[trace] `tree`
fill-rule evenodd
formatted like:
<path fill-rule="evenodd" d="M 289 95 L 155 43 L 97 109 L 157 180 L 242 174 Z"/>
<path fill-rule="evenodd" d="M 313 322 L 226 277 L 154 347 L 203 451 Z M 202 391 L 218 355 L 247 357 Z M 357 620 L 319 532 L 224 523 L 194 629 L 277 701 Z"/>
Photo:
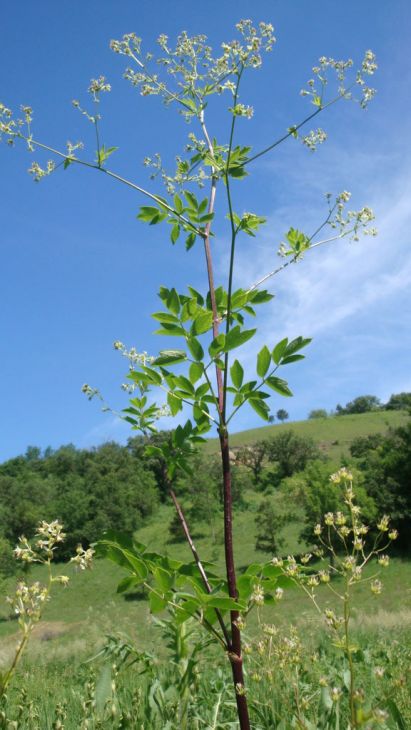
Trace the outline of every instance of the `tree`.
<path fill-rule="evenodd" d="M 271 473 L 271 477 L 277 485 L 283 479 L 304 470 L 308 462 L 320 457 L 319 449 L 311 438 L 297 435 L 291 429 L 280 433 L 276 436 L 267 441 L 267 455 L 268 461 L 275 464 L 275 471 Z"/>
<path fill-rule="evenodd" d="M 339 403 L 336 407 L 336 411 L 337 415 L 359 414 L 379 410 L 381 407 L 381 403 L 379 398 L 373 395 L 364 395 L 356 398 L 352 401 L 346 404 L 345 408 L 342 408 Z"/>
<path fill-rule="evenodd" d="M 284 409 L 279 409 L 276 414 L 277 419 L 282 422 L 283 422 L 289 418 L 289 416 L 288 412 Z"/>
<path fill-rule="evenodd" d="M 314 409 L 312 410 L 311 410 L 308 416 L 309 420 L 314 419 L 327 418 L 328 416 L 327 411 L 324 409 Z"/>
<path fill-rule="evenodd" d="M 371 436 L 361 442 L 357 441 L 352 452 L 363 474 L 368 493 L 372 498 L 380 515 L 388 514 L 392 521 L 392 526 L 398 530 L 399 536 L 396 547 L 403 552 L 409 554 L 411 549 L 411 421 L 405 426 L 390 430 L 386 436 L 376 435 Z"/>
<path fill-rule="evenodd" d="M 387 410 L 411 410 L 411 393 L 407 392 L 403 392 L 398 394 L 392 394 L 389 400 L 385 406 Z"/>
<path fill-rule="evenodd" d="M 9 143 L 24 141 L 30 152 L 42 149 L 54 157 L 42 165 L 35 159 L 29 169 L 36 182 L 53 173 L 62 161 L 64 170 L 82 165 L 146 197 L 137 218 L 148 225 L 165 224 L 173 245 L 183 238 L 186 250 L 203 249 L 205 289 L 201 292 L 191 286 L 180 292 L 173 286 L 160 288 L 161 309 L 152 315 L 159 324 L 159 335 L 173 338 L 172 345 L 153 356 L 129 350 L 131 398 L 122 415 L 131 426 L 145 434 L 153 433 L 157 419 L 164 414 L 164 404 L 155 402 L 153 391 L 165 392 L 171 415 L 181 417 L 184 405 L 192 416 L 176 427 L 169 443 L 147 446 L 149 456 L 163 456 L 167 464 L 168 488 L 175 505 L 174 480 L 177 469 L 191 473 L 188 458 L 193 448 L 214 427 L 218 435 L 220 447 L 227 588 L 216 595 L 191 541 L 187 536 L 198 571 L 196 593 L 191 599 L 181 593 L 181 617 L 207 617 L 202 623 L 221 644 L 230 660 L 240 730 L 250 730 L 250 719 L 244 679 L 239 612 L 252 607 L 253 585 L 245 579 L 239 596 L 233 541 L 233 505 L 229 434 L 235 414 L 247 404 L 266 422 L 270 417 L 269 397 L 272 392 L 284 398 L 292 394 L 287 382 L 278 376 L 277 370 L 304 357 L 301 352 L 311 339 L 299 336 L 290 341 L 285 335 L 278 343 L 270 341 L 258 351 L 255 364 L 256 378 L 249 377 L 234 350 L 251 341 L 257 332 L 246 319 L 273 297 L 261 284 L 291 264 L 297 263 L 312 247 L 346 237 L 356 239 L 364 228 L 368 230 L 374 214 L 368 207 L 346 211 L 349 192 L 327 197 L 328 210 L 311 235 L 290 226 L 279 249 L 284 263 L 243 288 L 234 288 L 237 242 L 245 236 L 255 237 L 266 221 L 259 211 L 242 213 L 235 195 L 237 185 L 248 177 L 255 161 L 273 150 L 286 139 L 297 139 L 312 152 L 327 136 L 321 128 L 300 131 L 312 119 L 340 100 L 355 99 L 364 109 L 375 92 L 366 83 L 376 69 L 374 54 L 368 50 L 356 73 L 352 63 L 322 56 L 302 94 L 312 103 L 308 115 L 259 149 L 237 142 L 238 124 L 252 116 L 253 108 L 239 100 L 243 80 L 249 72 L 261 66 L 263 54 L 271 50 L 275 41 L 272 24 L 241 20 L 236 27 L 240 38 L 225 44 L 215 57 L 204 35 L 190 37 L 183 31 L 173 48 L 164 34 L 158 36 L 160 58 L 142 54 L 140 39 L 132 33 L 111 42 L 112 51 L 127 58 L 126 78 L 146 97 L 160 96 L 167 105 L 177 107 L 184 119 L 197 125 L 189 138 L 185 156 L 179 156 L 175 173 L 160 169 L 165 188 L 165 197 L 119 175 L 109 166 L 117 148 L 102 143 L 100 100 L 111 88 L 103 76 L 91 81 L 89 90 L 96 112 L 85 112 L 78 102 L 74 103 L 95 129 L 95 159 L 84 158 L 77 144 L 59 150 L 38 140 L 32 126 L 32 108 L 24 106 L 21 120 L 5 105 L 0 105 L 0 131 Z M 145 580 L 149 574 L 154 582 L 150 595 L 151 611 L 161 611 L 175 599 L 175 585 L 191 574 L 168 563 L 166 558 L 145 558 L 144 550 L 126 540 L 108 548 L 109 536 L 100 549 L 112 559 L 127 565 L 129 551 L 134 549 L 133 580 Z M 219 194 L 224 196 L 222 223 L 228 218 L 229 261 L 225 280 L 220 286 L 215 283 L 214 246 Z M 223 100 L 229 95 L 230 130 L 226 139 L 217 139 L 208 117 L 212 94 Z M 264 575 L 261 567 L 261 583 L 268 589 L 276 582 Z M 208 187 L 206 197 L 198 197 L 197 184 Z M 86 384 L 83 391 L 92 398 L 97 392 Z M 125 354 L 121 342 L 116 347 Z"/>
<path fill-rule="evenodd" d="M 241 447 L 236 453 L 236 463 L 240 464 L 250 470 L 252 474 L 254 487 L 259 487 L 261 482 L 261 477 L 265 461 L 267 456 L 268 444 L 267 440 L 263 440 L 248 446 Z"/>
<path fill-rule="evenodd" d="M 278 553 L 279 549 L 283 547 L 285 541 L 283 535 L 281 534 L 289 523 L 296 519 L 292 512 L 279 514 L 276 507 L 270 499 L 264 499 L 259 506 L 255 521 L 257 530 L 256 535 L 256 549 L 270 553 L 273 557 Z"/>

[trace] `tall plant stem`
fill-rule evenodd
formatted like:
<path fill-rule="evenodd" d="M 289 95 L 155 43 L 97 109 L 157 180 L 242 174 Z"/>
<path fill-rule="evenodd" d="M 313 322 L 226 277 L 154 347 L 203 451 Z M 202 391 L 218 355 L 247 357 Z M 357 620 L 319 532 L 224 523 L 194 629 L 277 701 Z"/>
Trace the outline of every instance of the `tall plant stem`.
<path fill-rule="evenodd" d="M 220 368 L 216 366 L 216 374 L 218 397 L 218 407 L 220 420 L 219 433 L 221 458 L 222 462 L 224 517 L 224 539 L 226 571 L 229 595 L 233 598 L 238 598 L 233 544 L 232 495 L 231 470 L 228 434 L 225 421 L 225 397 L 226 371 L 224 377 L 224 383 Z M 240 730 L 250 730 L 250 724 L 247 700 L 245 693 L 243 666 L 241 647 L 241 633 L 238 625 L 239 611 L 230 611 L 231 639 L 229 645 L 229 656 L 231 664 Z M 210 241 L 211 221 L 206 227 L 204 239 L 206 262 L 213 316 L 213 338 L 217 337 L 219 330 L 219 320 L 216 302 Z M 212 168 L 212 181 L 209 205 L 209 213 L 214 211 L 217 180 L 217 166 Z M 204 121 L 204 113 L 202 109 L 200 119 L 203 133 L 212 159 L 214 159 L 214 149 Z M 232 146 L 234 129 L 235 117 L 232 122 L 227 167 Z M 234 252 L 232 247 L 230 270 L 230 280 L 232 280 L 233 258 Z M 235 106 L 238 90 L 238 84 L 241 77 L 240 71 L 234 101 Z"/>

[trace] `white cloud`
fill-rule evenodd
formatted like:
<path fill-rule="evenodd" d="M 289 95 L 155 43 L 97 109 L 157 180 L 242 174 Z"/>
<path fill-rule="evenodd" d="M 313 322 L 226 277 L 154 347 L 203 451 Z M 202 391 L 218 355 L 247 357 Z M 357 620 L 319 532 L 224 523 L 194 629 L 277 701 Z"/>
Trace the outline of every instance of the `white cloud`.
<path fill-rule="evenodd" d="M 372 178 L 368 180 L 366 199 L 377 213 L 378 238 L 364 237 L 357 243 L 349 243 L 342 241 L 309 253 L 303 262 L 289 267 L 267 283 L 277 296 L 266 309 L 259 326 L 259 338 L 271 340 L 286 333 L 293 337 L 298 334 L 315 335 L 329 331 L 358 315 L 364 318 L 377 304 L 382 317 L 387 303 L 411 285 L 411 205 L 411 179 L 408 173 L 402 172 L 385 180 L 385 190 L 373 184 Z M 273 240 L 280 241 L 278 231 L 284 232 L 297 217 L 301 219 L 301 210 L 305 201 L 300 199 L 298 208 L 290 205 L 275 212 L 266 229 L 274 231 L 273 239 L 268 242 L 266 232 L 250 257 L 251 246 L 240 252 L 237 262 L 237 285 L 248 286 L 281 262 L 276 258 Z M 324 212 L 310 210 L 311 226 L 316 213 L 319 221 Z M 370 331 L 378 331 L 378 323 L 374 321 L 370 324 Z"/>

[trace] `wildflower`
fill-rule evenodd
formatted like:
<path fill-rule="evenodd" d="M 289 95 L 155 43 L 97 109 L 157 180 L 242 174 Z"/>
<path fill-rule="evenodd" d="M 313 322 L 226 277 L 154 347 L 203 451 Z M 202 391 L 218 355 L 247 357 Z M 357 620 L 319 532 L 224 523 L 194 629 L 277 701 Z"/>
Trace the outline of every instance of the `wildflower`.
<path fill-rule="evenodd" d="M 326 677 L 322 676 L 321 678 L 320 676 L 319 682 L 320 686 L 325 687 L 329 686 L 328 685 L 328 681 Z"/>
<path fill-rule="evenodd" d="M 78 545 L 76 549 L 76 556 L 71 558 L 69 562 L 75 563 L 82 570 L 86 569 L 91 568 L 94 554 L 95 552 L 92 547 L 85 550 L 82 545 Z"/>
<path fill-rule="evenodd" d="M 326 525 L 330 526 L 334 524 L 334 516 L 332 512 L 329 512 L 325 514 L 324 519 Z"/>
<path fill-rule="evenodd" d="M 111 86 L 106 80 L 105 76 L 101 76 L 97 79 L 91 79 L 90 84 L 88 88 L 88 92 L 93 95 L 94 101 L 98 101 L 98 94 L 101 92 L 111 92 Z"/>
<path fill-rule="evenodd" d="M 275 591 L 275 597 L 277 600 L 281 600 L 282 599 L 284 594 L 284 590 L 280 587 L 277 587 Z"/>
<path fill-rule="evenodd" d="M 54 579 L 55 581 L 60 583 L 65 587 L 68 585 L 69 581 L 70 580 L 68 576 L 64 575 L 61 575 Z"/>
<path fill-rule="evenodd" d="M 356 560 L 353 556 L 349 555 L 350 556 L 346 556 L 342 562 L 342 567 L 347 571 L 352 572 L 356 565 Z"/>
<path fill-rule="evenodd" d="M 378 558 L 378 564 L 382 566 L 383 567 L 388 567 L 389 563 L 389 556 L 387 555 L 380 555 Z"/>
<path fill-rule="evenodd" d="M 383 516 L 377 524 L 377 528 L 382 532 L 387 532 L 389 528 L 389 518 L 387 515 L 383 515 Z"/>
<path fill-rule="evenodd" d="M 312 554 L 311 553 L 307 553 L 301 557 L 301 563 L 303 564 L 307 564 L 310 560 L 312 556 Z"/>
<path fill-rule="evenodd" d="M 378 666 L 374 668 L 374 674 L 377 679 L 381 679 L 384 675 L 385 670 L 383 669 L 385 668 L 381 667 Z"/>
<path fill-rule="evenodd" d="M 380 580 L 376 579 L 371 582 L 371 590 L 374 595 L 379 595 L 382 591 L 382 584 Z"/>
<path fill-rule="evenodd" d="M 316 130 L 311 130 L 308 135 L 301 138 L 302 143 L 309 149 L 312 151 L 315 151 L 318 145 L 323 143 L 327 138 L 326 132 L 323 129 L 319 128 Z"/>
<path fill-rule="evenodd" d="M 353 477 L 351 472 L 345 467 L 343 467 L 330 476 L 330 481 L 331 481 L 336 484 L 342 483 L 340 482 L 344 480 L 351 481 L 352 481 Z"/>
<path fill-rule="evenodd" d="M 367 50 L 365 53 L 361 68 L 363 72 L 369 75 L 373 75 L 378 67 L 375 54 L 371 50 Z"/>
<path fill-rule="evenodd" d="M 330 575 L 328 571 L 322 570 L 320 570 L 318 574 L 320 582 L 323 583 L 329 583 L 330 579 Z"/>
<path fill-rule="evenodd" d="M 235 686 L 236 694 L 239 696 L 245 696 L 246 692 L 246 690 L 243 684 L 241 683 L 237 683 Z"/>
<path fill-rule="evenodd" d="M 314 528 L 314 535 L 316 536 L 320 536 L 322 531 L 322 529 L 321 524 L 316 524 Z"/>
<path fill-rule="evenodd" d="M 334 687 L 332 689 L 331 687 L 330 694 L 331 700 L 336 703 L 337 702 L 339 701 L 342 695 L 342 691 L 340 688 Z"/>
<path fill-rule="evenodd" d="M 358 581 L 361 580 L 362 576 L 362 570 L 361 566 L 355 566 L 352 572 L 352 578 L 354 581 Z"/>
<path fill-rule="evenodd" d="M 373 711 L 375 722 L 376 720 L 377 724 L 385 725 L 386 722 L 389 716 L 387 711 L 383 710 L 383 709 L 378 708 Z"/>
<path fill-rule="evenodd" d="M 399 532 L 395 529 L 393 530 L 391 530 L 388 534 L 389 539 L 392 540 L 396 540 L 398 537 Z"/>
<path fill-rule="evenodd" d="M 272 560 L 272 564 L 277 567 L 282 567 L 283 565 L 283 561 L 281 558 L 275 557 Z"/>
<path fill-rule="evenodd" d="M 257 584 L 254 588 L 253 592 L 251 596 L 251 600 L 257 605 L 260 606 L 264 605 L 264 593 L 263 589 L 261 585 Z"/>

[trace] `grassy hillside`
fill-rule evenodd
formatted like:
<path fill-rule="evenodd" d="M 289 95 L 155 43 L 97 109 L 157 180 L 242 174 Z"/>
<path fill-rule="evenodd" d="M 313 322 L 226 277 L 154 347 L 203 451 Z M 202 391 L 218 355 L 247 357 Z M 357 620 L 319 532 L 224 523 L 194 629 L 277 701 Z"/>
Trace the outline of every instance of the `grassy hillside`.
<path fill-rule="evenodd" d="M 108 633 L 120 631 L 132 636 L 140 646 L 149 647 L 158 636 L 150 621 L 147 604 L 142 593 L 116 594 L 116 585 L 124 575 L 121 569 L 106 561 L 97 561 L 91 573 L 76 572 L 72 566 L 60 566 L 61 572 L 70 576 L 70 584 L 66 589 L 56 585 L 55 594 L 45 611 L 44 620 L 37 628 L 29 652 L 32 661 L 55 659 L 64 661 L 71 657 L 79 660 L 89 655 Z M 386 430 L 390 426 L 397 426 L 406 421 L 406 413 L 389 411 L 353 416 L 347 416 L 277 425 L 243 432 L 233 436 L 233 445 L 249 444 L 289 428 L 300 434 L 309 435 L 333 458 L 348 452 L 349 445 L 355 437 Z M 411 562 L 395 559 L 384 577 L 385 589 L 377 604 L 366 587 L 359 586 L 358 626 L 362 624 L 372 628 L 411 627 Z M 235 512 L 234 529 L 236 560 L 240 568 L 254 561 L 268 560 L 270 556 L 255 549 L 255 517 L 262 495 L 252 491 L 245 493 L 246 508 Z M 185 543 L 168 544 L 168 527 L 174 513 L 171 505 L 162 505 L 159 510 L 137 533 L 137 538 L 153 549 L 163 551 L 179 559 L 190 561 L 191 555 Z M 267 620 L 278 622 L 294 621 L 318 631 L 318 620 L 307 602 L 297 589 L 290 589 L 286 594 L 284 601 L 275 608 L 267 608 Z M 0 588 L 0 664 L 6 663 L 15 643 L 17 627 L 3 598 L 12 593 L 15 579 L 7 579 Z M 197 526 L 195 534 L 196 545 L 202 559 L 214 561 L 223 573 L 222 525 L 217 517 L 214 542 L 206 525 Z M 286 530 L 286 542 L 282 550 L 284 554 L 299 552 L 305 547 L 298 540 L 301 523 L 292 523 Z M 42 567 L 33 567 L 32 578 L 42 580 L 44 576 Z M 217 441 L 210 441 L 204 447 L 211 452 L 216 450 Z"/>
<path fill-rule="evenodd" d="M 230 442 L 232 447 L 248 445 L 273 436 L 284 430 L 292 429 L 298 435 L 311 437 L 327 455 L 334 459 L 338 459 L 343 455 L 349 454 L 349 446 L 355 438 L 378 432 L 384 433 L 391 427 L 395 428 L 406 423 L 410 416 L 404 411 L 378 411 L 355 415 L 347 415 L 301 421 L 287 422 L 244 431 L 231 435 Z M 210 453 L 218 450 L 218 439 L 210 439 L 203 447 Z"/>

